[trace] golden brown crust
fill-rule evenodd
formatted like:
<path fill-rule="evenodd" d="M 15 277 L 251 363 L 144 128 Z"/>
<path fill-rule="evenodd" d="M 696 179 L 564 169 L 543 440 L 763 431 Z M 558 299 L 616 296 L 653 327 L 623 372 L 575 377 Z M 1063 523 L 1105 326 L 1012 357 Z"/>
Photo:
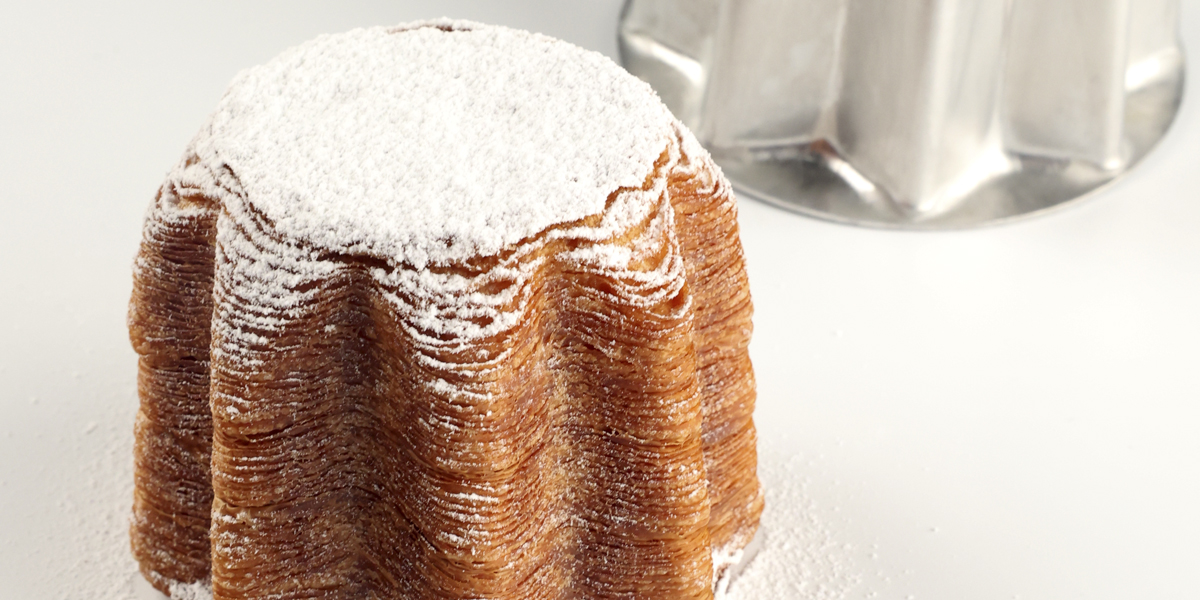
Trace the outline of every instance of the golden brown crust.
<path fill-rule="evenodd" d="M 216 219 L 206 215 L 187 227 L 147 227 L 131 312 L 131 333 L 144 367 L 171 359 L 142 378 L 134 552 L 152 583 L 164 591 L 171 580 L 187 582 L 209 577 L 206 499 L 211 505 L 211 574 L 215 598 L 618 598 L 712 598 L 713 553 L 742 546 L 752 537 L 763 504 L 755 472 L 752 375 L 747 355 L 751 312 L 732 198 L 706 156 L 670 161 L 667 153 L 650 179 L 667 178 L 667 187 L 646 219 L 607 241 L 649 247 L 620 274 L 564 258 L 589 243 L 568 236 L 529 241 L 517 254 L 451 267 L 468 278 L 503 264 L 539 264 L 530 279 L 486 280 L 477 291 L 506 299 L 522 316 L 517 325 L 464 345 L 425 330 L 395 309 L 406 289 L 384 285 L 370 273 L 380 261 L 342 256 L 336 274 L 303 284 L 308 302 L 275 311 L 239 296 L 239 249 L 263 233 L 226 218 L 221 240 L 213 243 Z M 661 272 L 681 260 L 686 280 L 658 282 L 639 274 Z M 186 518 L 165 534 L 155 520 L 167 507 Z M 201 355 L 207 368 L 185 377 L 181 355 Z M 182 455 L 194 465 L 211 451 L 211 471 L 173 467 Z M 213 339 L 194 333 L 207 328 L 213 314 Z M 195 301 L 207 284 L 209 303 Z M 186 379 L 190 386 L 164 389 Z"/>
<path fill-rule="evenodd" d="M 710 164 L 701 164 L 691 169 L 679 169 L 670 177 L 669 186 L 679 236 L 687 265 L 687 275 L 694 302 L 695 334 L 704 419 L 703 439 L 711 505 L 709 529 L 714 549 L 746 546 L 756 530 L 763 507 L 762 494 L 756 476 L 756 436 L 752 419 L 755 397 L 754 377 L 747 350 L 752 329 L 752 306 L 737 225 L 736 208 L 726 185 Z M 684 154 L 684 160 L 701 160 Z"/>
<path fill-rule="evenodd" d="M 215 211 L 202 209 L 174 222 L 149 221 L 135 267 L 134 288 L 128 320 L 132 345 L 139 355 L 138 388 L 142 400 L 135 424 L 135 489 L 131 537 L 133 552 L 146 578 L 163 592 L 171 581 L 194 581 L 208 577 L 210 570 L 209 516 L 213 498 L 210 476 L 212 425 L 208 407 L 210 326 L 213 301 Z M 176 201 L 170 188 L 165 186 L 155 203 Z"/>

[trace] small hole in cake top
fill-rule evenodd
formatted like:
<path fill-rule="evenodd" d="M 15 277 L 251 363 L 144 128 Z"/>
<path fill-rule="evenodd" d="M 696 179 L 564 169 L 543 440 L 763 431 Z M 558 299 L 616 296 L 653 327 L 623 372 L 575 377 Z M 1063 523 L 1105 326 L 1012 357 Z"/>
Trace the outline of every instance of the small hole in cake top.
<path fill-rule="evenodd" d="M 652 90 L 606 57 L 542 35 L 467 22 L 442 20 L 323 36 L 289 50 L 267 64 L 239 73 L 192 150 L 209 166 L 227 165 L 240 181 L 247 202 L 269 220 L 276 234 L 335 251 L 362 253 L 409 264 L 446 263 L 494 253 L 556 225 L 603 213 L 607 197 L 621 187 L 641 187 L 673 134 L 674 120 Z"/>

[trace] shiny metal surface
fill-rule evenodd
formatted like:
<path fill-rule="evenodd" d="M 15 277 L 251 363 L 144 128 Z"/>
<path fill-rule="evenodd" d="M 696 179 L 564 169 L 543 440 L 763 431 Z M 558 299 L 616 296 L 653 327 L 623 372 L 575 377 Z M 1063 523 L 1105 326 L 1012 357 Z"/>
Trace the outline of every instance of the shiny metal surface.
<path fill-rule="evenodd" d="M 860 225 L 926 229 L 968 227 L 1045 211 L 1109 183 L 1135 165 L 1167 131 L 1182 100 L 1184 58 L 1177 31 L 1179 0 L 930 0 L 922 3 L 887 0 L 628 0 L 618 36 L 622 60 L 629 70 L 652 84 L 675 114 L 693 129 L 741 192 L 771 203 L 817 217 Z"/>

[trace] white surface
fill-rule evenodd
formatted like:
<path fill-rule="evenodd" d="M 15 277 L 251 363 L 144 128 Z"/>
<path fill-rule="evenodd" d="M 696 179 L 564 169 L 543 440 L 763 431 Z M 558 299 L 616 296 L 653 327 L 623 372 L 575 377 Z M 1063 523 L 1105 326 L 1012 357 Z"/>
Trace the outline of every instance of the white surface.
<path fill-rule="evenodd" d="M 1114 188 L 1064 212 L 1000 228 L 937 235 L 860 230 L 808 220 L 748 201 L 741 203 L 743 233 L 757 309 L 753 352 L 758 378 L 762 460 L 801 490 L 819 549 L 796 573 L 830 585 L 795 587 L 794 598 L 1039 599 L 1200 598 L 1200 312 L 1200 107 L 1190 90 L 1176 126 L 1148 160 Z M 123 513 L 128 497 L 135 361 L 125 337 L 124 312 L 142 214 L 164 174 L 173 165 L 236 71 L 322 32 L 446 15 L 533 29 L 613 55 L 618 2 L 478 2 L 423 2 L 5 3 L 0 14 L 0 382 L 0 597 L 17 599 L 118 597 L 132 573 L 119 573 L 115 589 L 88 589 L 114 581 L 113 569 L 127 568 Z M 1184 0 L 1184 27 L 1188 49 L 1200 49 L 1200 0 Z M 1200 60 L 1192 56 L 1189 82 L 1200 82 Z"/>

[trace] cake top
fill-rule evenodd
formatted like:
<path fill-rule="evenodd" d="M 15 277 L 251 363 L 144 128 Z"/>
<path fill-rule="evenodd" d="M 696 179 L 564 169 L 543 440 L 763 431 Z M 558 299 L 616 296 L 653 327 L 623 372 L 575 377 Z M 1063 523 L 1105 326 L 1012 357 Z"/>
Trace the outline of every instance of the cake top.
<path fill-rule="evenodd" d="M 622 187 L 641 187 L 667 144 L 675 120 L 650 88 L 602 55 L 543 35 L 467 22 L 443 20 L 320 36 L 236 77 L 193 149 L 202 160 L 227 165 L 238 178 L 250 206 L 265 216 L 278 234 L 334 251 L 364 253 L 421 267 L 493 253 L 554 226 L 604 212 L 607 197 Z"/>

